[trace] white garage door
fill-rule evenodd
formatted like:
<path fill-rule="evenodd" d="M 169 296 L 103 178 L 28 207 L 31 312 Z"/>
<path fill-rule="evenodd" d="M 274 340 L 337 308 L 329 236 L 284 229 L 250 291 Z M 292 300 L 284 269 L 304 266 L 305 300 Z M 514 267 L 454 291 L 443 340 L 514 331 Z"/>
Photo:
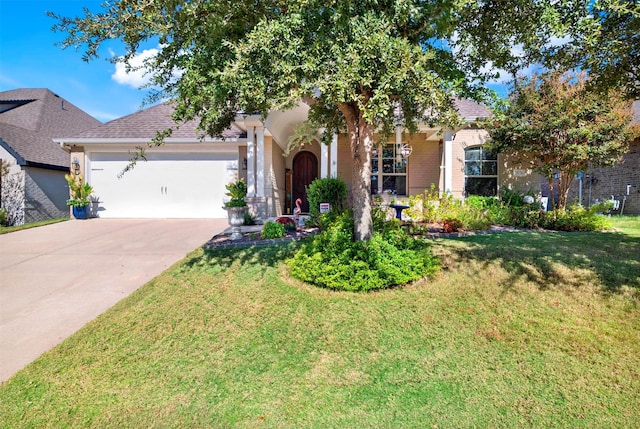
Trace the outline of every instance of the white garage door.
<path fill-rule="evenodd" d="M 99 216 L 105 218 L 226 218 L 226 212 L 222 209 L 226 183 L 232 180 L 237 170 L 237 153 L 219 154 L 183 154 L 167 153 L 147 155 L 147 161 L 139 161 L 132 170 L 124 174 L 122 178 L 117 178 L 118 174 L 128 165 L 130 155 L 121 153 L 92 153 L 90 157 L 90 182 L 94 188 L 94 193 L 101 200 Z"/>

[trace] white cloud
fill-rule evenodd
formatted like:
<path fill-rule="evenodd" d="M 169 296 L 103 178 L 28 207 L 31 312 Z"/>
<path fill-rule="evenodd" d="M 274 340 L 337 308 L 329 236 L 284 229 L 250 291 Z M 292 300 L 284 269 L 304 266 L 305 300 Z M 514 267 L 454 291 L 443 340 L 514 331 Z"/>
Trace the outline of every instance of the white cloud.
<path fill-rule="evenodd" d="M 10 77 L 0 73 L 0 90 L 4 91 L 5 90 L 9 89 L 25 87 L 21 82 Z"/>
<path fill-rule="evenodd" d="M 127 71 L 127 67 L 124 62 L 117 62 L 115 65 L 115 73 L 111 76 L 117 83 L 130 86 L 137 89 L 142 87 L 150 83 L 150 76 L 149 71 L 145 66 L 146 61 L 156 56 L 159 52 L 159 50 L 154 48 L 145 50 L 131 58 L 129 63 L 132 68 L 130 71 Z"/>
<path fill-rule="evenodd" d="M 122 115 L 115 114 L 110 112 L 107 112 L 99 110 L 87 110 L 86 112 L 90 115 L 102 122 L 108 122 L 112 120 L 116 119 L 122 116 Z"/>

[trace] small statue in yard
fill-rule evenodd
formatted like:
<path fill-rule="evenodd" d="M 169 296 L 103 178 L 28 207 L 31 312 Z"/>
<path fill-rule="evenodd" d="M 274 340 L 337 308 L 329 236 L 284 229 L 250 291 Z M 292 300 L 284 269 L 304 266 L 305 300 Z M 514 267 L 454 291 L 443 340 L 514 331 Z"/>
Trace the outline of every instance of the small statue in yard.
<path fill-rule="evenodd" d="M 294 209 L 293 214 L 296 224 L 296 225 L 300 226 L 300 222 L 301 206 L 302 202 L 300 198 L 298 198 L 295 203 L 296 205 L 296 207 Z"/>

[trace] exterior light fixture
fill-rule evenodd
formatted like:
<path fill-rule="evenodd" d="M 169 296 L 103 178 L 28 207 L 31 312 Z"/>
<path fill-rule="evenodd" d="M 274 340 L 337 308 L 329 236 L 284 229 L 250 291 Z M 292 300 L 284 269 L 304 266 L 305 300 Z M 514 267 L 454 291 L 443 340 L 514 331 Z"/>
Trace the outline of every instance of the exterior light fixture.
<path fill-rule="evenodd" d="M 400 153 L 403 158 L 407 158 L 411 155 L 412 151 L 412 146 L 409 146 L 411 145 L 404 143 L 406 144 L 402 144 L 400 148 Z"/>
<path fill-rule="evenodd" d="M 81 168 L 79 160 L 76 156 L 71 163 L 73 173 L 77 176 L 78 175 L 80 174 L 80 170 Z"/>
<path fill-rule="evenodd" d="M 243 170 L 247 170 L 248 164 L 247 158 L 245 156 L 242 161 L 242 168 Z"/>

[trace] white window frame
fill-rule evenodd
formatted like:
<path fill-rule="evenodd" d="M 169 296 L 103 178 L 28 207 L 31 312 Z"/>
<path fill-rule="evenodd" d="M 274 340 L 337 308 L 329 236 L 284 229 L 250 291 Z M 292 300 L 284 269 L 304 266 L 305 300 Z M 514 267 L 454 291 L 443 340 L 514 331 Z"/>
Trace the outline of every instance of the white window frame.
<path fill-rule="evenodd" d="M 373 195 L 380 195 L 384 191 L 383 186 L 385 176 L 386 177 L 405 177 L 405 194 L 400 194 L 392 193 L 392 195 L 402 196 L 406 196 L 406 192 L 408 188 L 408 180 L 409 176 L 408 171 L 408 158 L 402 157 L 399 153 L 403 145 L 395 142 L 387 142 L 385 143 L 379 143 L 374 150 L 371 161 L 371 178 L 373 182 L 375 176 L 377 179 L 378 188 L 376 192 L 372 192 Z M 392 168 L 394 172 L 384 172 L 384 160 L 390 160 L 394 162 Z M 379 156 L 384 154 L 384 149 L 390 147 L 393 151 L 392 157 Z M 396 172 L 398 162 L 404 166 L 404 172 Z M 377 170 L 375 167 L 377 160 Z"/>
<path fill-rule="evenodd" d="M 496 179 L 496 184 L 495 193 L 497 196 L 498 190 L 499 166 L 497 153 L 496 155 L 496 160 L 490 159 L 485 160 L 483 154 L 485 151 L 484 147 L 481 145 L 479 146 L 473 146 L 465 148 L 464 153 L 464 163 L 463 167 L 464 177 L 464 193 L 465 197 L 470 196 L 467 189 L 467 178 L 478 179 Z M 472 174 L 468 174 L 467 163 L 474 162 L 480 161 L 480 174 L 476 175 Z M 487 175 L 489 174 L 482 174 L 484 169 L 482 164 L 490 162 L 495 163 L 495 174 Z M 471 150 L 475 150 L 480 149 L 479 159 L 475 160 L 467 160 L 467 152 Z M 476 195 L 475 193 L 470 195 Z"/>

